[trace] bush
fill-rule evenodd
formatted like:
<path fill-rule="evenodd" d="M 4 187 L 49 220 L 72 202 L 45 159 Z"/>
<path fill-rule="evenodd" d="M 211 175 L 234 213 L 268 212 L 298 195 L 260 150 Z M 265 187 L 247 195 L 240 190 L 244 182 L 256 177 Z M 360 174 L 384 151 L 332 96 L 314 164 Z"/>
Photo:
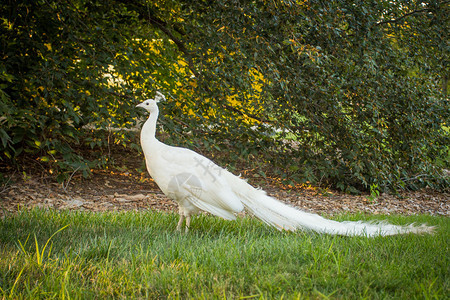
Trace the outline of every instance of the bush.
<path fill-rule="evenodd" d="M 217 1 L 212 5 L 199 1 L 186 3 L 177 1 L 114 1 L 110 2 L 77 0 L 68 2 L 52 1 L 18 1 L 0 5 L 2 46 L 0 52 L 4 59 L 0 64 L 0 152 L 4 154 L 3 160 L 12 163 L 24 153 L 33 155 L 63 180 L 77 169 L 88 175 L 91 167 L 108 163 L 101 149 L 113 140 L 126 144 L 133 140 L 133 135 L 110 129 L 132 127 L 136 118 L 135 103 L 153 96 L 155 90 L 162 89 L 168 96 L 160 121 L 172 134 L 173 143 L 191 147 L 200 144 L 214 145 L 218 151 L 230 151 L 230 157 L 245 159 L 257 153 L 287 180 L 331 185 L 347 191 L 430 187 L 448 190 L 448 177 L 443 169 L 448 168 L 449 131 L 445 130 L 450 114 L 447 92 L 448 74 L 445 39 L 448 7 L 439 1 L 401 1 L 390 3 L 374 0 L 355 5 L 353 1 L 323 3 L 315 0 L 298 3 L 289 1 L 268 3 L 261 1 L 231 4 L 227 1 Z M 82 145 L 99 149 L 99 158 L 86 158 L 77 149 Z M 186 136 L 193 131 L 199 135 Z"/>

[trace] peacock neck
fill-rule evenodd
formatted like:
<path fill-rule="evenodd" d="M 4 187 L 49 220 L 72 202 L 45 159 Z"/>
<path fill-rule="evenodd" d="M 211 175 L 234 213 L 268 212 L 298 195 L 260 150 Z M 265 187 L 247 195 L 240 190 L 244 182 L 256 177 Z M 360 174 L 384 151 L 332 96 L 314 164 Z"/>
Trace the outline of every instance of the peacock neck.
<path fill-rule="evenodd" d="M 141 131 L 141 143 L 143 146 L 153 142 L 157 140 L 155 136 L 156 132 L 156 125 L 159 111 L 154 111 L 150 113 L 149 117 L 145 123 L 144 124 Z"/>

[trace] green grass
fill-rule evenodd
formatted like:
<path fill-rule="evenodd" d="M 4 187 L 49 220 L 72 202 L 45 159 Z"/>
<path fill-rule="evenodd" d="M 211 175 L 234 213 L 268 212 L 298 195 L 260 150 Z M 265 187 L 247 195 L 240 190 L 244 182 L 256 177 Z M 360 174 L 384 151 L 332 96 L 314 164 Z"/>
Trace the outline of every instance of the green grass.
<path fill-rule="evenodd" d="M 148 298 L 251 298 L 376 299 L 440 299 L 449 295 L 449 249 L 450 225 L 449 218 L 424 216 L 407 217 L 397 216 L 388 218 L 390 222 L 400 224 L 425 222 L 439 227 L 434 235 L 412 235 L 372 238 L 330 236 L 311 233 L 285 233 L 274 230 L 251 218 L 245 218 L 230 222 L 208 216 L 199 216 L 193 219 L 191 233 L 179 234 L 174 231 L 177 220 L 176 214 L 149 212 L 110 212 L 102 213 L 32 210 L 24 211 L 0 221 L 0 298 L 8 299 L 37 298 L 80 299 L 127 298 L 131 299 Z M 374 219 L 374 216 L 348 215 L 336 219 Z"/>

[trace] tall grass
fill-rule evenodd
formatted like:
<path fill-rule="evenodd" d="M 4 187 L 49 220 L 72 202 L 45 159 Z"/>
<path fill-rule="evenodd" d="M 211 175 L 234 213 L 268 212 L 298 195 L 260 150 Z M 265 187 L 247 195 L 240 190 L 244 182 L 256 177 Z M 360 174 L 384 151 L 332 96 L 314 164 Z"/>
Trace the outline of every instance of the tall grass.
<path fill-rule="evenodd" d="M 440 299 L 449 295 L 449 251 L 450 223 L 448 218 L 424 216 L 406 217 L 389 217 L 390 222 L 400 224 L 415 222 L 439 226 L 434 235 L 411 235 L 371 238 L 330 236 L 311 233 L 283 233 L 267 227 L 256 220 L 247 217 L 231 222 L 204 215 L 194 218 L 189 234 L 181 234 L 174 231 L 177 219 L 177 215 L 155 212 L 108 212 L 102 213 L 32 210 L 12 215 L 0 222 L 0 298 L 10 299 L 33 298 L 87 299 L 92 298 L 274 298 L 400 299 Z M 347 215 L 336 219 L 373 219 L 373 216 Z"/>

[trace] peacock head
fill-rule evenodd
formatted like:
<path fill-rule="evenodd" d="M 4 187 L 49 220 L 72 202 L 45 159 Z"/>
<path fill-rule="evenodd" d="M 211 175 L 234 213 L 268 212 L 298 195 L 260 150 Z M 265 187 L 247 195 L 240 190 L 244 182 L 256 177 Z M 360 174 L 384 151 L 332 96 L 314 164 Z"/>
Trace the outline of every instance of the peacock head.
<path fill-rule="evenodd" d="M 157 102 L 153 99 L 148 99 L 144 101 L 136 106 L 137 107 L 143 108 L 151 113 L 154 112 L 158 111 Z"/>
<path fill-rule="evenodd" d="M 158 91 L 156 94 L 155 99 L 148 99 L 137 105 L 136 107 L 140 107 L 143 108 L 151 113 L 154 112 L 158 111 L 157 103 L 161 101 L 162 101 L 166 100 L 165 96 L 161 93 Z"/>

